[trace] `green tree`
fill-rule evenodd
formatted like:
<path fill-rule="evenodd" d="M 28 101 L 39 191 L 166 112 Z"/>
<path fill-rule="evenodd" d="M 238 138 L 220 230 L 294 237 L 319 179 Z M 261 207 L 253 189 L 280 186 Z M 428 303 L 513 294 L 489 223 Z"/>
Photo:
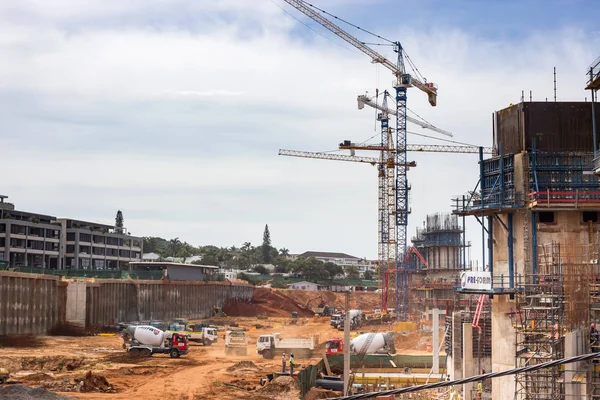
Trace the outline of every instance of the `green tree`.
<path fill-rule="evenodd" d="M 281 257 L 285 257 L 289 256 L 289 250 L 286 248 L 283 248 L 279 249 L 279 254 Z"/>
<path fill-rule="evenodd" d="M 270 234 L 268 226 L 269 225 L 265 225 L 264 234 L 263 232 L 262 253 L 262 261 L 265 263 L 270 263 L 271 261 L 271 243 Z"/>
<path fill-rule="evenodd" d="M 363 275 L 363 279 L 368 280 L 373 280 L 374 278 L 374 273 L 370 270 L 366 270 Z"/>
<path fill-rule="evenodd" d="M 178 237 L 172 239 L 168 242 L 167 247 L 164 255 L 162 256 L 169 257 L 179 257 L 179 254 L 181 250 L 182 244 L 182 243 Z"/>
<path fill-rule="evenodd" d="M 327 279 L 329 276 L 328 272 L 324 269 L 324 263 L 318 260 L 313 257 L 309 258 L 300 260 L 298 270 L 301 276 L 302 276 L 308 281 L 316 282 Z"/>
<path fill-rule="evenodd" d="M 328 262 L 324 264 L 324 268 L 329 276 L 328 276 L 330 280 L 334 280 L 338 275 L 343 275 L 344 271 L 342 267 L 336 264 L 331 262 Z"/>
<path fill-rule="evenodd" d="M 351 265 L 347 266 L 345 268 L 346 277 L 351 280 L 355 280 L 360 278 L 359 270 L 357 266 Z"/>
<path fill-rule="evenodd" d="M 165 239 L 160 237 L 143 237 L 143 243 L 144 251 L 147 253 L 152 253 L 150 252 L 156 253 L 162 256 L 165 256 L 167 247 L 169 242 Z"/>
<path fill-rule="evenodd" d="M 122 210 L 118 210 L 116 215 L 115 222 L 115 232 L 118 233 L 122 234 L 123 232 L 124 222 L 123 215 L 121 211 Z"/>
<path fill-rule="evenodd" d="M 265 267 L 262 265 L 258 265 L 254 267 L 254 271 L 262 275 L 266 275 L 270 273 L 269 272 L 266 267 Z"/>

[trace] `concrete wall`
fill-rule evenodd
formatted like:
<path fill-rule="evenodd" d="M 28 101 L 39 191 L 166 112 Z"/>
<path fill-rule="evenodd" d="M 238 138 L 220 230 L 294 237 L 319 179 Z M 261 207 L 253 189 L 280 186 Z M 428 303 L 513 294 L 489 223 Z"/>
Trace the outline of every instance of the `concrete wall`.
<path fill-rule="evenodd" d="M 0 335 L 13 334 L 45 334 L 53 327 L 63 322 L 90 327 L 125 322 L 155 319 L 166 320 L 176 317 L 195 319 L 211 316 L 214 305 L 220 307 L 229 299 L 250 300 L 254 290 L 251 286 L 226 283 L 152 281 L 117 280 L 96 280 L 88 282 L 61 282 L 58 277 L 45 275 L 28 274 L 0 271 Z"/>
<path fill-rule="evenodd" d="M 10 272 L 1 271 L 0 276 L 0 335 L 25 333 L 38 334 L 43 334 L 64 319 L 65 285 L 60 282 L 58 277 Z"/>
<path fill-rule="evenodd" d="M 198 282 L 140 281 L 126 280 L 97 280 L 92 284 L 88 284 L 86 302 L 87 306 L 86 323 L 88 327 L 127 321 L 135 321 L 155 319 L 162 320 L 178 317 L 194 319 L 207 317 L 211 316 L 213 307 L 221 307 L 227 299 L 249 300 L 252 296 L 253 288 L 249 286 Z"/>

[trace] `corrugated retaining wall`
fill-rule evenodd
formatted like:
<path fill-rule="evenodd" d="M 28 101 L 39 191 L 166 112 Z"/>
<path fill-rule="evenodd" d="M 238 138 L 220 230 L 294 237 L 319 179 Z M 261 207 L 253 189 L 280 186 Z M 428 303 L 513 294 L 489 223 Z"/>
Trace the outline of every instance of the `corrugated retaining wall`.
<path fill-rule="evenodd" d="M 252 296 L 254 287 L 239 284 L 206 282 L 184 282 L 118 279 L 86 281 L 85 295 L 81 292 L 67 290 L 69 285 L 81 285 L 81 282 L 72 282 L 60 281 L 57 276 L 0 271 L 0 335 L 13 334 L 43 334 L 58 324 L 67 321 L 66 314 L 81 315 L 85 314 L 85 324 L 88 328 L 120 322 L 140 321 L 153 319 L 166 320 L 176 317 L 195 319 L 211 316 L 213 307 L 222 307 L 227 299 L 249 300 Z M 67 314 L 67 306 L 71 309 L 76 311 Z"/>
<path fill-rule="evenodd" d="M 43 275 L 9 272 L 1 271 L 0 276 L 0 335 L 24 333 L 35 334 L 43 334 L 64 319 L 66 296 L 66 283 L 60 282 L 59 277 Z"/>
<path fill-rule="evenodd" d="M 113 280 L 98 280 L 87 285 L 86 308 L 86 323 L 88 327 L 131 321 L 156 320 L 167 320 L 177 317 L 193 319 L 210 317 L 214 306 L 222 307 L 225 301 L 229 299 L 248 300 L 252 297 L 253 287 L 246 285 L 234 285 L 227 283 L 186 282 L 163 281 Z"/>

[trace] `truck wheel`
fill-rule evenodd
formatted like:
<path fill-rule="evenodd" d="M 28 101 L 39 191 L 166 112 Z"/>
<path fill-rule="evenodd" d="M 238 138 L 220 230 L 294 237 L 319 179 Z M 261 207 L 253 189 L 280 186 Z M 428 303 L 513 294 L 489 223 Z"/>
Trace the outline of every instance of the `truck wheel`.
<path fill-rule="evenodd" d="M 176 358 L 180 357 L 180 354 L 178 350 L 176 349 L 171 349 L 169 353 L 170 357 L 172 358 Z"/>
<path fill-rule="evenodd" d="M 209 340 L 204 340 L 203 343 L 204 346 L 211 346 L 212 344 L 213 343 Z"/>
<path fill-rule="evenodd" d="M 264 351 L 263 354 L 262 353 L 264 359 L 272 359 L 273 357 L 273 353 L 272 355 L 271 351 L 267 350 L 268 351 Z"/>
<path fill-rule="evenodd" d="M 145 348 L 140 350 L 140 355 L 145 357 L 149 357 L 152 356 L 152 351 L 149 349 Z"/>

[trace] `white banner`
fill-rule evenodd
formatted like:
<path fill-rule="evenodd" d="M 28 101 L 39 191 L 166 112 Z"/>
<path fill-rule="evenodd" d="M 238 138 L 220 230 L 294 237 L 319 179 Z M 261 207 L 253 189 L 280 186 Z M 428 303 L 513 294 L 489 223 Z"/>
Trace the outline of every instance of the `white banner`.
<path fill-rule="evenodd" d="M 461 288 L 468 290 L 481 290 L 492 291 L 492 280 L 490 272 L 478 271 L 466 271 L 461 273 Z"/>

